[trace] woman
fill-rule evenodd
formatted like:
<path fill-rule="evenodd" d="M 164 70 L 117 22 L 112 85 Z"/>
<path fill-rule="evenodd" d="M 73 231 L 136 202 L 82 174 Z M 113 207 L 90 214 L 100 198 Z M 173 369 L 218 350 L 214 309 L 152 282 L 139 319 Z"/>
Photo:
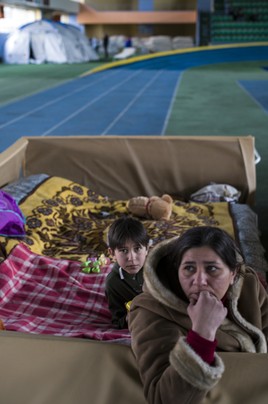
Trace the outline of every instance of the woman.
<path fill-rule="evenodd" d="M 220 380 L 224 371 L 224 363 L 216 351 L 267 353 L 268 325 L 268 302 L 267 293 L 253 270 L 245 266 L 240 253 L 232 238 L 222 229 L 211 227 L 196 227 L 185 232 L 181 237 L 172 239 L 159 244 L 148 255 L 144 268 L 144 292 L 133 300 L 129 320 L 129 327 L 132 337 L 132 346 L 143 383 L 145 396 L 149 403 L 156 404 L 192 403 L 199 404 L 207 394 Z"/>

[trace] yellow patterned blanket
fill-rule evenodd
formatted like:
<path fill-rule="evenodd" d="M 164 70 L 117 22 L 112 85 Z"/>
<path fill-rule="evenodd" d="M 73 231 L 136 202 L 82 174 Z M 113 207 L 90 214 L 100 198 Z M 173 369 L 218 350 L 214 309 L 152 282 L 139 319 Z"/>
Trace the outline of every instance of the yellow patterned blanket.
<path fill-rule="evenodd" d="M 15 245 L 22 241 L 35 253 L 52 257 L 84 261 L 91 257 L 103 253 L 107 254 L 106 236 L 109 225 L 118 217 L 129 214 L 127 207 L 127 200 L 112 200 L 107 197 L 100 195 L 85 187 L 66 179 L 55 177 L 50 177 L 35 187 L 33 192 L 29 193 L 19 205 L 26 219 L 26 236 L 22 239 L 0 237 L 0 241 L 6 252 L 8 254 Z M 199 225 L 207 225 L 218 226 L 225 229 L 234 237 L 233 221 L 229 211 L 229 204 L 225 202 L 200 204 L 191 202 L 187 203 L 175 199 L 173 204 L 171 220 L 165 221 L 142 220 L 154 245 L 161 240 L 178 235 L 187 228 Z"/>

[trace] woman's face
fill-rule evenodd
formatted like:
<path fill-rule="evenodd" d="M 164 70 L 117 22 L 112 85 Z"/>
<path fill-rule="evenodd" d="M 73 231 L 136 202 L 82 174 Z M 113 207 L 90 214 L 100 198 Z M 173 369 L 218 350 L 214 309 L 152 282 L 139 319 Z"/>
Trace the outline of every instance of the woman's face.
<path fill-rule="evenodd" d="M 233 284 L 236 273 L 231 271 L 230 269 L 215 252 L 214 250 L 209 247 L 204 246 L 202 247 L 197 247 L 187 250 L 184 254 L 180 265 L 178 269 L 178 274 L 180 283 L 183 290 L 188 299 L 196 302 L 201 291 L 207 291 L 216 296 L 220 300 L 224 297 L 230 285 Z"/>

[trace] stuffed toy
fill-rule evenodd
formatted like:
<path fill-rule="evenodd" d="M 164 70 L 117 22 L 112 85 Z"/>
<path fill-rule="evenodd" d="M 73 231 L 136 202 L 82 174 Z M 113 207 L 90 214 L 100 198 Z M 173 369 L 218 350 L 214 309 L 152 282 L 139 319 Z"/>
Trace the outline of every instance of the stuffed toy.
<path fill-rule="evenodd" d="M 171 216 L 172 210 L 172 204 L 173 200 L 171 196 L 165 193 L 162 197 L 153 196 L 149 198 L 144 196 L 134 197 L 129 200 L 127 206 L 129 212 L 136 216 L 141 217 L 147 218 L 155 220 L 169 220 Z"/>
<path fill-rule="evenodd" d="M 103 266 L 109 265 L 110 261 L 108 258 L 106 258 L 104 254 L 102 254 L 98 257 L 100 258 L 94 258 L 90 259 L 85 262 L 81 264 L 82 270 L 82 272 L 89 274 L 92 273 L 100 273 Z"/>

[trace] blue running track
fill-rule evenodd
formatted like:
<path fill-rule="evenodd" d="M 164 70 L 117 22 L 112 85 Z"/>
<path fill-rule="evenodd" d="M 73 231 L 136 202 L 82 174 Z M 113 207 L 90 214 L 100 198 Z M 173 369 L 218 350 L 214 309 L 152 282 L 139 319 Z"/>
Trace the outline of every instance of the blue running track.
<path fill-rule="evenodd" d="M 182 52 L 174 52 L 159 56 L 146 57 L 139 61 L 130 62 L 117 67 L 104 70 L 76 79 L 0 107 L 0 153 L 22 136 L 35 136 L 114 135 L 164 135 L 175 97 L 178 91 L 182 72 L 194 66 L 236 61 L 268 60 L 268 46 L 259 46 L 223 47 L 219 49 L 200 49 Z M 249 93 L 253 91 L 249 84 L 241 83 Z"/>

